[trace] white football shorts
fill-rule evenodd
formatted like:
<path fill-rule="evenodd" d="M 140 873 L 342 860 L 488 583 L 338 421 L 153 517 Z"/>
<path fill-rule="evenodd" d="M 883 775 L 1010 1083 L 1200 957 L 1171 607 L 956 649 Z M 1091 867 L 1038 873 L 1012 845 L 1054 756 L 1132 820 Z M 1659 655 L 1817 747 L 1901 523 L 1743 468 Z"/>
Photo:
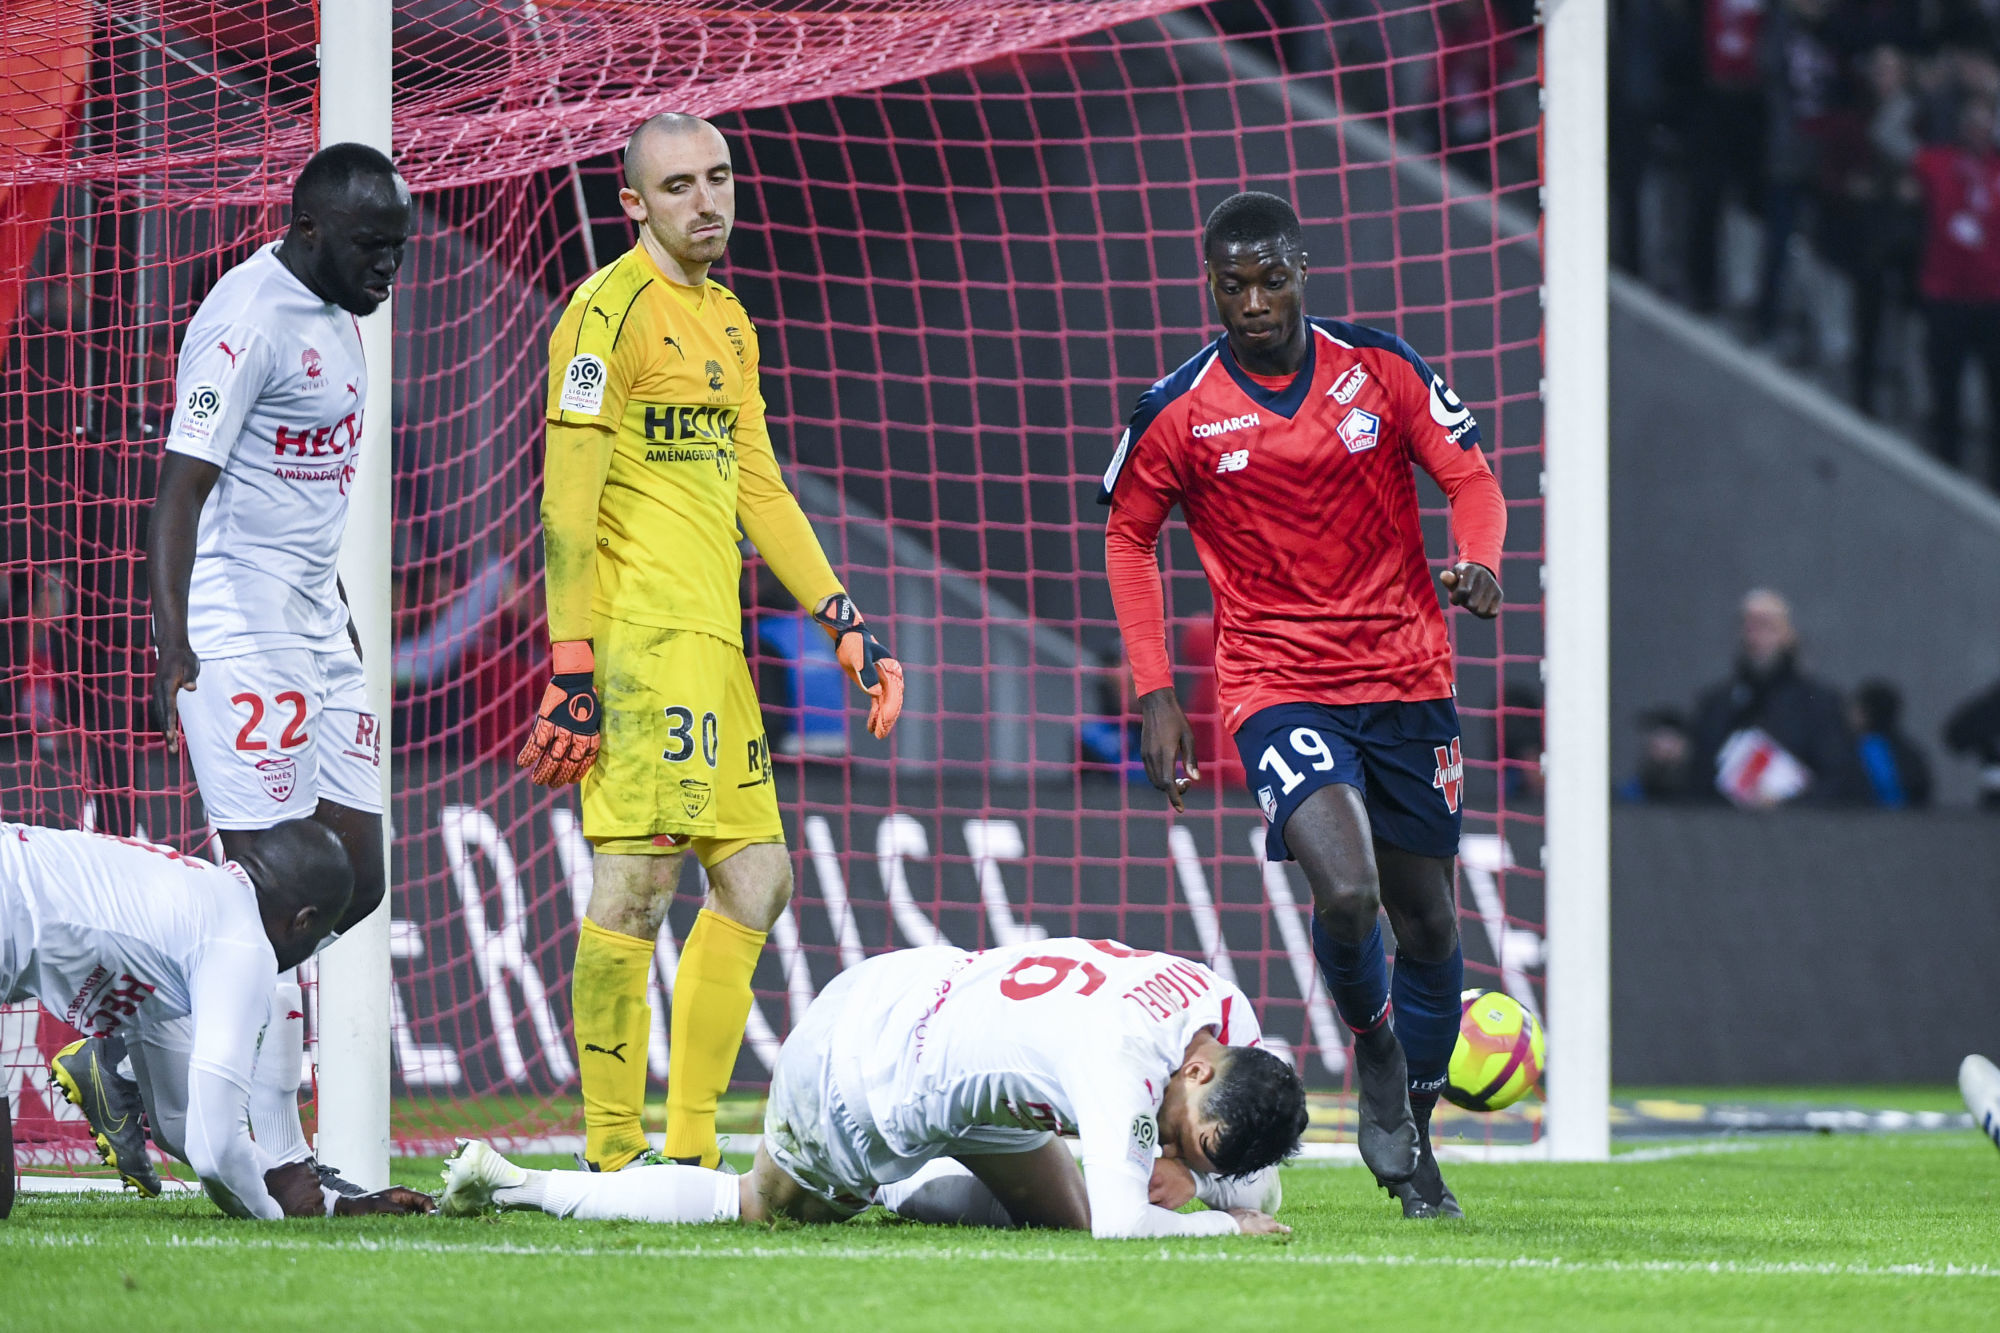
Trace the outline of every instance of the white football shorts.
<path fill-rule="evenodd" d="M 382 813 L 380 725 L 368 702 L 362 665 L 351 647 L 329 652 L 290 648 L 202 662 L 195 690 L 179 695 L 178 710 L 189 756 L 211 825 L 220 830 L 262 829 L 312 814 L 322 798 L 368 813 Z"/>
<path fill-rule="evenodd" d="M 915 950 L 870 959 L 836 977 L 809 1006 L 803 1019 L 785 1040 L 773 1073 L 765 1114 L 763 1143 L 775 1163 L 797 1182 L 845 1212 L 858 1213 L 874 1202 L 877 1187 L 909 1178 L 935 1158 L 961 1152 L 996 1154 L 1032 1150 L 1054 1137 L 1049 1132 L 1000 1126 L 973 1126 L 915 1156 L 905 1156 L 886 1142 L 867 1111 L 858 1067 L 839 1068 L 833 1034 L 852 1022 L 874 1022 L 876 1014 L 848 1015 L 856 1001 L 865 1009 L 870 998 L 870 969 L 910 958 Z"/>

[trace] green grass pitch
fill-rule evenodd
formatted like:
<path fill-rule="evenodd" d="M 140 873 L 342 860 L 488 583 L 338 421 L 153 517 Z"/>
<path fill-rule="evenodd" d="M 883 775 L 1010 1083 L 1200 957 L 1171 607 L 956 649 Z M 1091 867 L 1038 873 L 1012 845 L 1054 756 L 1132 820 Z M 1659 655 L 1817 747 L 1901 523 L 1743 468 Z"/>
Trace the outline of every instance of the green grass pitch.
<path fill-rule="evenodd" d="M 1296 1230 L 1288 1240 L 1103 1243 L 1072 1235 L 1002 1233 L 911 1225 L 873 1213 L 842 1227 L 685 1227 L 563 1222 L 527 1213 L 467 1222 L 429 1218 L 265 1224 L 227 1222 L 202 1199 L 25 1196 L 0 1229 L 0 1329 L 534 1329 L 557 1333 L 633 1328 L 688 1330 L 867 1329 L 1407 1329 L 1974 1328 L 2000 1325 L 2000 1154 L 1974 1133 L 1738 1139 L 1649 1147 L 1605 1165 L 1456 1165 L 1448 1173 L 1471 1214 L 1464 1223 L 1406 1223 L 1357 1168 L 1307 1164 L 1287 1169 L 1283 1216 Z M 396 1174 L 407 1184 L 435 1180 L 435 1164 L 404 1162 Z"/>

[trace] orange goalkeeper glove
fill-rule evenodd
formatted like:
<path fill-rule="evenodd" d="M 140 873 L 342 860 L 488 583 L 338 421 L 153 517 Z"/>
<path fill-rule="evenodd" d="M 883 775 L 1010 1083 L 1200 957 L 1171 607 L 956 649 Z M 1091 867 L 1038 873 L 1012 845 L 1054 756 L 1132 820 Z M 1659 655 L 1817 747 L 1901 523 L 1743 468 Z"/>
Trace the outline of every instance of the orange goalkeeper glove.
<path fill-rule="evenodd" d="M 593 684 L 594 655 L 589 641 L 565 641 L 552 644 L 552 681 L 545 690 L 530 735 L 517 759 L 517 767 L 531 770 L 531 782 L 552 787 L 581 781 L 594 762 L 600 747 L 600 704 Z"/>
<path fill-rule="evenodd" d="M 890 655 L 886 647 L 867 629 L 856 607 L 845 594 L 835 594 L 823 600 L 811 615 L 833 640 L 837 658 L 845 673 L 872 699 L 866 728 L 876 739 L 887 739 L 902 711 L 904 695 L 904 677 L 902 665 Z"/>

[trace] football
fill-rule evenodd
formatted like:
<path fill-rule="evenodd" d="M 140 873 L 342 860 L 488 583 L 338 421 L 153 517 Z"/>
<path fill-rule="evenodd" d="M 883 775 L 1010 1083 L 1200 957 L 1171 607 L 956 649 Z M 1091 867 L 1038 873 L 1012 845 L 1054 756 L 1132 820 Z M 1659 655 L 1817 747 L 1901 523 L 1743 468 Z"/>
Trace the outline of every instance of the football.
<path fill-rule="evenodd" d="M 1512 997 L 1502 992 L 1466 991 L 1463 996 L 1460 1029 L 1450 1062 L 1443 1096 L 1457 1107 L 1487 1113 L 1515 1104 L 1539 1082 L 1546 1057 L 1545 1035 L 1536 1017 Z"/>

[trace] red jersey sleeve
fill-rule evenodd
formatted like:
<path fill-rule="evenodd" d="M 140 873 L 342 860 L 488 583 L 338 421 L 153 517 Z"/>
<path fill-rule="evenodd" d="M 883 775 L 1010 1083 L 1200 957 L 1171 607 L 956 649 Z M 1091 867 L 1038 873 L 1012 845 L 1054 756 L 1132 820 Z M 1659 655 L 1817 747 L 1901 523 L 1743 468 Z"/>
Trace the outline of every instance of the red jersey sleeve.
<path fill-rule="evenodd" d="M 1504 496 L 1480 449 L 1478 427 L 1471 413 L 1438 375 L 1412 351 L 1403 360 L 1408 372 L 1399 376 L 1398 413 L 1411 459 L 1437 482 L 1449 501 L 1452 532 L 1458 544 L 1458 560 L 1481 565 L 1498 576 L 1507 518 Z"/>
<path fill-rule="evenodd" d="M 1165 380 L 1143 395 L 1105 476 L 1100 501 L 1111 506 L 1105 537 L 1107 577 L 1137 694 L 1142 695 L 1173 684 L 1164 623 L 1164 593 L 1157 558 L 1157 537 L 1183 490 L 1171 423 L 1179 414 L 1165 412 L 1167 389 Z"/>

